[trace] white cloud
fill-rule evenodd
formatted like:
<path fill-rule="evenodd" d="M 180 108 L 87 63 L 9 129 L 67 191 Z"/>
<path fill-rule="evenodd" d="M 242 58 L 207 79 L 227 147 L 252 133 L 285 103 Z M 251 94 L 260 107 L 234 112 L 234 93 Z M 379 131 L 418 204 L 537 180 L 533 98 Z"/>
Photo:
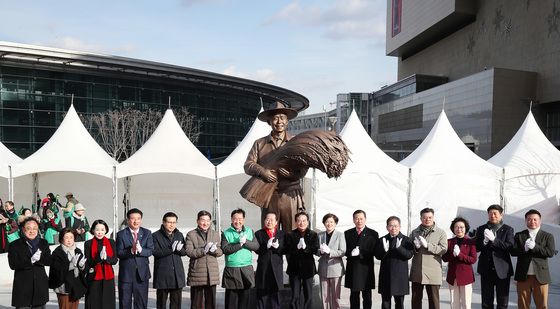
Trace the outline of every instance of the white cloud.
<path fill-rule="evenodd" d="M 323 35 L 328 38 L 336 40 L 361 39 L 384 41 L 385 37 L 386 17 L 385 0 L 336 0 L 330 7 L 321 7 L 317 5 L 302 5 L 299 0 L 295 0 L 266 20 L 264 24 L 269 25 L 275 23 L 287 22 L 296 25 L 311 27 L 316 27 L 324 29 Z"/>
<path fill-rule="evenodd" d="M 274 71 L 268 68 L 259 69 L 254 72 L 250 73 L 243 72 L 239 71 L 235 65 L 231 65 L 222 71 L 222 74 L 233 76 L 241 78 L 249 79 L 261 82 L 270 83 L 274 82 L 278 80 L 278 76 Z"/>

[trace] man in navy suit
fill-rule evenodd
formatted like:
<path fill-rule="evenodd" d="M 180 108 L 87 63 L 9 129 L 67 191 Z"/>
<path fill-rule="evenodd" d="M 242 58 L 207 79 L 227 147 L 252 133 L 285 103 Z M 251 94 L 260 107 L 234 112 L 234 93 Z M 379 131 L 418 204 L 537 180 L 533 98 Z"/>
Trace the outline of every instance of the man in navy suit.
<path fill-rule="evenodd" d="M 513 274 L 513 268 L 511 260 L 510 253 L 514 243 L 514 233 L 513 228 L 503 222 L 503 208 L 499 205 L 492 205 L 487 208 L 488 218 L 488 222 L 477 228 L 476 235 L 476 250 L 480 253 L 477 272 L 480 274 L 481 280 L 482 309 L 493 308 L 494 296 L 494 291 L 496 295 L 497 309 L 507 308 L 508 304 L 509 296 L 510 279 Z"/>
<path fill-rule="evenodd" d="M 151 256 L 154 249 L 154 244 L 150 230 L 141 227 L 143 213 L 138 209 L 134 208 L 127 211 L 127 219 L 128 227 L 122 230 L 117 233 L 116 243 L 119 260 L 118 291 L 119 297 L 119 309 L 128 309 L 132 308 L 132 298 L 134 298 L 134 309 L 147 308 L 148 296 L 148 284 L 151 277 L 148 258 Z"/>

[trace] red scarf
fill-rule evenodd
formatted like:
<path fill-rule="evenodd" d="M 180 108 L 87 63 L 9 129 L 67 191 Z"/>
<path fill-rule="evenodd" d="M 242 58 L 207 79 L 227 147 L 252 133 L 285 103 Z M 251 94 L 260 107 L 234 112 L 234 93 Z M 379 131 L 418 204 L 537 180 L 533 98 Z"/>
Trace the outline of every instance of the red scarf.
<path fill-rule="evenodd" d="M 276 225 L 273 231 L 272 231 L 268 229 L 266 229 L 266 232 L 269 238 L 271 238 L 275 237 L 275 236 L 277 232 L 277 227 Z"/>
<path fill-rule="evenodd" d="M 96 264 L 94 269 L 95 273 L 94 280 L 110 280 L 114 278 L 114 275 L 112 266 L 104 261 L 100 263 Z M 102 242 L 106 249 L 107 257 L 113 257 L 113 252 L 112 247 L 109 241 L 106 237 L 102 237 Z M 92 245 L 91 249 L 92 253 L 92 257 L 97 257 L 99 253 L 98 248 L 98 242 L 95 237 L 92 241 Z"/>

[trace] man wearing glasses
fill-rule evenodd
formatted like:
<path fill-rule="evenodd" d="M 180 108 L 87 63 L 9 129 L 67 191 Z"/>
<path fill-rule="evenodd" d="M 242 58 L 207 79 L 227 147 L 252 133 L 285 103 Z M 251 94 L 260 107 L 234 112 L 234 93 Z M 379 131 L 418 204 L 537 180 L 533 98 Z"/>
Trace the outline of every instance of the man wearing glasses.
<path fill-rule="evenodd" d="M 185 273 L 181 257 L 186 255 L 185 241 L 182 233 L 176 227 L 178 218 L 176 214 L 172 212 L 167 212 L 163 217 L 161 228 L 152 234 L 154 245 L 154 249 L 153 253 L 154 259 L 154 270 L 153 287 L 157 290 L 156 295 L 156 303 L 158 309 L 162 309 L 166 308 L 167 299 L 170 298 L 170 309 L 181 308 L 182 290 L 186 285 L 185 278 Z"/>

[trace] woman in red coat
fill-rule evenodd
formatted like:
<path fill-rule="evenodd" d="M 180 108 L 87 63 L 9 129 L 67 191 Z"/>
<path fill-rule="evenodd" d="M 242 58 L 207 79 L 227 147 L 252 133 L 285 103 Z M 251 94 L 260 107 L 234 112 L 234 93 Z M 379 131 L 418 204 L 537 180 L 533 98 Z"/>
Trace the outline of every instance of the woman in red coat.
<path fill-rule="evenodd" d="M 451 309 L 471 309 L 472 284 L 474 281 L 474 274 L 472 266 L 477 260 L 476 247 L 475 241 L 467 236 L 470 227 L 468 221 L 461 217 L 457 217 L 451 223 L 450 228 L 456 237 L 448 240 L 448 250 L 442 258 L 444 262 L 448 262 L 448 270 L 446 280 L 449 285 L 451 296 Z"/>

